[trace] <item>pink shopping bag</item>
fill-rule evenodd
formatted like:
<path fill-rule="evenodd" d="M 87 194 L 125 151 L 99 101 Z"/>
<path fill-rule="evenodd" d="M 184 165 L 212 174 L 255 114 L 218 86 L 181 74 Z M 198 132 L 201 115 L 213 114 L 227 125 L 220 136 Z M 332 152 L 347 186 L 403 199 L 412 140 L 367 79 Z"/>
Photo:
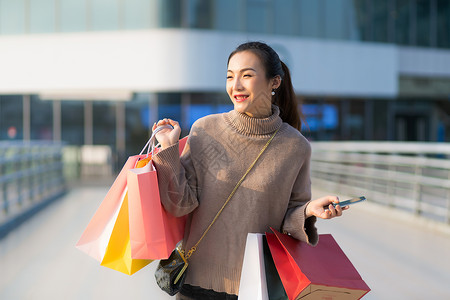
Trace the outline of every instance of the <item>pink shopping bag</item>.
<path fill-rule="evenodd" d="M 127 171 L 135 167 L 137 160 L 145 156 L 134 156 L 129 157 L 107 194 L 87 226 L 78 242 L 77 242 L 76 247 L 95 259 L 101 262 L 103 259 L 121 207 L 127 190 Z"/>
<path fill-rule="evenodd" d="M 175 217 L 166 211 L 161 203 L 159 193 L 157 173 L 151 161 L 151 155 L 145 159 L 140 160 L 137 164 L 137 168 L 129 170 L 127 174 L 127 179 L 129 202 L 129 209 L 131 254 L 133 259 L 150 259 L 155 260 L 168 258 L 178 242 L 183 238 L 185 225 L 186 221 L 186 217 Z M 187 137 L 179 141 L 179 150 L 181 155 L 184 148 Z"/>

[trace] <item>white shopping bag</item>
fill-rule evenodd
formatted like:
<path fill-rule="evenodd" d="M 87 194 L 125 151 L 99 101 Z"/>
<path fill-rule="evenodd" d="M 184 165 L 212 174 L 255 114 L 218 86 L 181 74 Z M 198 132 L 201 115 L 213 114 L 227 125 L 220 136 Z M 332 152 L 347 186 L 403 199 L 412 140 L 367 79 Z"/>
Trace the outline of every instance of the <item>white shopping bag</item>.
<path fill-rule="evenodd" d="M 241 275 L 238 299 L 243 300 L 268 300 L 268 295 L 265 271 L 263 245 L 263 238 L 264 234 L 256 233 L 248 233 Z"/>

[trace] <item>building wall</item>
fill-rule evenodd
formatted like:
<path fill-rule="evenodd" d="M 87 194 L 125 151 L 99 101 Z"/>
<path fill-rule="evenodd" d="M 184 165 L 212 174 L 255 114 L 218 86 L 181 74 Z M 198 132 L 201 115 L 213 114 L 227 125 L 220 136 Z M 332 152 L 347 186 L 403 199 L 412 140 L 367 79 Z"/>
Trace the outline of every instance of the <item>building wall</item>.
<path fill-rule="evenodd" d="M 227 55 L 239 44 L 248 40 L 262 40 L 272 45 L 280 54 L 292 71 L 293 83 L 298 93 L 318 95 L 394 97 L 397 93 L 399 70 L 399 60 L 397 47 L 391 45 L 338 41 L 331 41 L 253 34 L 239 34 L 200 30 L 160 29 L 147 31 L 107 32 L 21 36 L 0 36 L 0 64 L 3 70 L 0 74 L 0 94 L 19 93 L 35 93 L 44 95 L 83 92 L 99 92 L 125 97 L 133 92 L 192 91 L 218 92 L 224 90 Z M 443 62 L 450 64 L 450 56 L 448 52 Z M 450 69 L 443 71 L 450 74 Z"/>
<path fill-rule="evenodd" d="M 450 2 L 446 0 L 134 0 L 16 0 L 0 0 L 0 139 L 45 139 L 62 140 L 71 145 L 93 144 L 110 146 L 115 150 L 117 161 L 137 152 L 144 145 L 154 121 L 164 116 L 180 120 L 186 135 L 194 121 L 207 114 L 224 112 L 233 108 L 225 92 L 225 73 L 228 54 L 240 43 L 249 40 L 262 40 L 273 46 L 291 69 L 294 85 L 305 114 L 304 135 L 313 140 L 399 140 L 450 141 Z"/>

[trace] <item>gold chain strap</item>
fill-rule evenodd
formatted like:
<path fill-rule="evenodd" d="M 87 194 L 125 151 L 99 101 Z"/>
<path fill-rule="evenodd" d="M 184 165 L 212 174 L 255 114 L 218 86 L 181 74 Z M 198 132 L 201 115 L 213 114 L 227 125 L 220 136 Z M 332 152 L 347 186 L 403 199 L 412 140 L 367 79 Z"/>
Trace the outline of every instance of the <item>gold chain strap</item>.
<path fill-rule="evenodd" d="M 184 250 L 181 250 L 181 251 L 183 255 L 186 259 L 189 259 L 192 254 L 197 250 L 197 248 L 201 241 L 205 236 L 217 219 L 233 196 L 237 190 L 256 163 L 261 156 L 274 138 L 277 133 L 280 129 L 277 129 L 262 149 L 256 158 L 236 185 L 231 193 L 221 208 L 216 215 L 213 220 L 204 232 L 203 234 L 195 245 L 188 251 L 186 255 L 184 254 Z"/>

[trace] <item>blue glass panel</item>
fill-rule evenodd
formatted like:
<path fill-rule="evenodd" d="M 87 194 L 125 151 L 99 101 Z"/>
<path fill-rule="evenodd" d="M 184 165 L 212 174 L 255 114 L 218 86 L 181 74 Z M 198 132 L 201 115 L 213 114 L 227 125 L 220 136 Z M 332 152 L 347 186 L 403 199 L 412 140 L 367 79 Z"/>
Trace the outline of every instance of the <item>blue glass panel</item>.
<path fill-rule="evenodd" d="M 373 38 L 373 31 L 372 33 L 373 26 L 371 6 L 370 6 L 368 1 L 364 0 L 354 0 L 354 6 L 356 17 L 356 21 L 357 31 L 355 34 L 355 39 L 363 41 L 371 41 Z"/>
<path fill-rule="evenodd" d="M 417 28 L 416 35 L 416 44 L 419 46 L 430 46 L 431 42 L 430 35 L 431 37 L 431 22 L 430 18 L 431 8 L 429 0 L 417 0 L 416 5 L 416 30 Z"/>
<path fill-rule="evenodd" d="M 450 48 L 450 1 L 446 0 L 437 0 L 437 46 L 440 47 Z"/>
<path fill-rule="evenodd" d="M 86 1 L 74 0 L 59 0 L 60 13 L 59 22 L 59 30 L 63 32 L 68 32 L 85 31 L 87 28 L 87 6 Z"/>
<path fill-rule="evenodd" d="M 31 114 L 30 118 L 31 130 L 31 140 L 53 140 L 53 101 L 46 101 L 40 100 L 38 96 L 31 96 Z"/>
<path fill-rule="evenodd" d="M 301 36 L 310 37 L 322 37 L 322 24 L 323 20 L 321 10 L 322 6 L 320 5 L 322 1 L 299 0 L 299 10 L 298 17 L 300 22 L 299 27 L 299 31 Z"/>
<path fill-rule="evenodd" d="M 214 28 L 222 30 L 241 30 L 243 26 L 242 21 L 244 20 L 244 16 L 242 14 L 243 10 L 242 7 L 243 3 L 239 0 L 216 0 L 215 3 Z"/>
<path fill-rule="evenodd" d="M 159 23 L 158 23 L 160 27 L 181 27 L 182 23 L 182 7 L 181 0 L 159 0 Z"/>
<path fill-rule="evenodd" d="M 0 0 L 0 34 L 22 34 L 27 32 L 25 26 L 26 22 L 25 17 L 26 13 L 25 0 Z"/>
<path fill-rule="evenodd" d="M 55 32 L 56 30 L 56 23 L 55 0 L 32 0 L 29 2 L 30 8 L 30 33 Z"/>
<path fill-rule="evenodd" d="M 213 105 L 209 104 L 191 104 L 189 110 L 189 126 L 192 126 L 193 123 L 200 118 L 211 114 L 214 113 L 214 109 Z"/>
<path fill-rule="evenodd" d="M 69 144 L 76 145 L 80 145 L 84 144 L 84 101 L 61 101 L 61 139 Z"/>
<path fill-rule="evenodd" d="M 94 144 L 101 145 L 109 145 L 114 149 L 116 145 L 116 108 L 114 102 L 104 101 L 98 101 L 93 103 L 93 140 Z"/>
<path fill-rule="evenodd" d="M 298 20 L 296 8 L 294 0 L 284 0 L 282 4 L 280 3 L 275 3 L 274 8 L 274 16 L 275 20 L 274 25 L 274 32 L 278 34 L 287 35 L 294 35 L 297 31 L 298 25 L 296 21 Z"/>
<path fill-rule="evenodd" d="M 411 0 L 396 0 L 396 8 L 394 17 L 395 23 L 395 43 L 403 45 L 407 45 L 411 43 L 410 39 L 411 9 Z"/>
<path fill-rule="evenodd" d="M 271 32 L 269 25 L 270 22 L 269 17 L 270 17 L 269 12 L 269 6 L 267 1 L 262 0 L 258 1 L 254 0 L 249 0 L 247 3 L 247 7 L 246 14 L 247 12 L 246 21 L 246 30 L 249 32 L 263 33 L 267 33 Z"/>
<path fill-rule="evenodd" d="M 92 0 L 90 5 L 91 9 L 91 17 L 92 15 L 91 24 L 91 30 L 115 30 L 119 29 L 119 1 L 103 0 Z"/>
<path fill-rule="evenodd" d="M 0 95 L 0 140 L 7 139 L 12 140 L 23 139 L 23 103 L 21 95 Z"/>
<path fill-rule="evenodd" d="M 194 28 L 198 28 L 209 29 L 213 27 L 213 1 L 209 0 L 188 0 L 189 27 Z"/>
<path fill-rule="evenodd" d="M 388 42 L 388 0 L 379 0 L 375 1 L 372 1 L 373 13 L 373 20 L 372 18 L 373 26 L 373 40 L 379 42 Z"/>
<path fill-rule="evenodd" d="M 157 26 L 158 22 L 157 4 L 157 0 L 128 0 L 124 2 L 124 29 L 138 29 L 153 28 Z"/>
<path fill-rule="evenodd" d="M 348 26 L 350 19 L 348 18 L 350 5 L 348 0 L 325 0 L 324 5 L 324 19 L 323 17 L 325 27 L 324 30 L 324 37 L 334 39 L 345 39 L 349 37 L 349 30 Z"/>

